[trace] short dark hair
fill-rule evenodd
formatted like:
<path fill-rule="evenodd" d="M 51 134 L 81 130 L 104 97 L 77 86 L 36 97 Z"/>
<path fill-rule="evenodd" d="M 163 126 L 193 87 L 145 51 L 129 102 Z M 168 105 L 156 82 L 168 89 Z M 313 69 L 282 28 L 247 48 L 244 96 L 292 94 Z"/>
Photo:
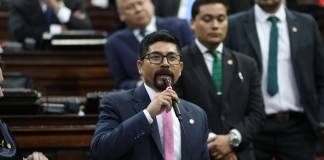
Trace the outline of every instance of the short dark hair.
<path fill-rule="evenodd" d="M 179 40 L 171 33 L 165 30 L 160 30 L 155 32 L 154 32 L 144 37 L 140 44 L 139 59 L 143 59 L 146 54 L 148 51 L 149 47 L 153 44 L 157 42 L 167 42 L 175 44 L 178 51 L 181 55 L 181 49 Z"/>
<path fill-rule="evenodd" d="M 228 11 L 229 6 L 227 0 L 195 0 L 192 6 L 191 15 L 192 19 L 194 19 L 197 15 L 199 12 L 199 7 L 203 5 L 216 3 L 220 3 L 224 5 Z"/>

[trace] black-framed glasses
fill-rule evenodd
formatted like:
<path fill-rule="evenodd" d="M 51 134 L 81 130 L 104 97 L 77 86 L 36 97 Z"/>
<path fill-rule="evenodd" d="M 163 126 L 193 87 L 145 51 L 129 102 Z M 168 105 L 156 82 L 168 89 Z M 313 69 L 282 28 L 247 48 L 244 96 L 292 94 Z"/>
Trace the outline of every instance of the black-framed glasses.
<path fill-rule="evenodd" d="M 153 53 L 149 53 L 142 57 L 142 59 L 148 59 L 151 64 L 161 64 L 163 62 L 164 58 L 166 58 L 168 63 L 171 65 L 176 65 L 180 64 L 181 60 L 181 56 L 176 53 L 171 52 L 166 55 L 162 55 L 162 53 L 158 52 L 151 52 Z"/>

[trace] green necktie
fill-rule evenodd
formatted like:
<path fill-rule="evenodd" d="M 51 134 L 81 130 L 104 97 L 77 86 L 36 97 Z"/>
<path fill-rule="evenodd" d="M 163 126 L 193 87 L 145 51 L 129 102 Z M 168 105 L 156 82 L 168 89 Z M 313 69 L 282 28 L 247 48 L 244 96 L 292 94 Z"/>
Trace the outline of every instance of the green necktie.
<path fill-rule="evenodd" d="M 270 96 L 274 96 L 278 91 L 278 86 L 277 67 L 277 63 L 278 45 L 278 32 L 277 23 L 279 19 L 276 17 L 272 16 L 268 18 L 268 21 L 270 21 L 272 25 L 271 26 L 270 36 L 269 49 L 268 69 L 267 90 L 267 91 Z"/>
<path fill-rule="evenodd" d="M 222 62 L 220 56 L 221 53 L 219 51 L 216 51 L 212 52 L 208 52 L 214 57 L 212 73 L 213 81 L 215 85 L 216 89 L 218 95 L 221 95 L 222 90 L 221 86 L 222 88 Z"/>

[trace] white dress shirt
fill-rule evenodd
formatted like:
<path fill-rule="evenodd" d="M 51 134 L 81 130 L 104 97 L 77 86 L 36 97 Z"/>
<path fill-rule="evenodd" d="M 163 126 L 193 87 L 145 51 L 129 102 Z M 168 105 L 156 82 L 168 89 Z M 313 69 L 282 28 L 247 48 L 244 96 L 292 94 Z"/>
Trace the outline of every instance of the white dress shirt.
<path fill-rule="evenodd" d="M 178 11 L 177 16 L 182 19 L 186 19 L 189 23 L 191 20 L 191 9 L 193 4 L 195 0 L 180 0 L 179 8 Z"/>
<path fill-rule="evenodd" d="M 213 65 L 214 57 L 209 53 L 208 52 L 209 50 L 201 43 L 200 43 L 198 39 L 195 39 L 195 42 L 198 48 L 202 54 L 208 70 L 211 76 L 212 76 L 213 72 L 212 73 Z M 221 52 L 219 53 L 223 53 L 223 43 L 220 43 L 216 49 L 216 51 Z M 217 54 L 218 58 L 222 59 L 222 54 Z"/>
<path fill-rule="evenodd" d="M 262 82 L 262 87 L 261 87 L 264 99 L 265 105 L 265 110 L 267 114 L 277 113 L 285 111 L 298 111 L 302 112 L 303 109 L 299 101 L 299 94 L 297 88 L 294 72 L 291 60 L 291 51 L 289 37 L 289 29 L 287 23 L 285 7 L 284 5 L 281 5 L 277 12 L 275 14 L 271 14 L 267 13 L 261 9 L 258 5 L 255 5 L 255 15 L 257 32 L 259 39 L 259 43 L 261 48 L 262 62 L 263 67 Z M 270 96 L 267 91 L 267 80 L 268 66 L 269 42 L 271 26 L 271 22 L 267 20 L 269 16 L 276 16 L 279 20 L 277 24 L 279 37 L 278 38 L 278 58 L 277 62 L 278 84 L 279 90 L 277 94 L 273 96 Z"/>
<path fill-rule="evenodd" d="M 153 16 L 151 19 L 151 21 L 149 23 L 145 28 L 146 32 L 145 31 L 145 35 L 147 35 L 156 31 L 157 30 L 156 21 L 156 17 Z M 139 29 L 135 29 L 134 28 L 133 33 L 138 41 L 141 42 L 143 38 L 140 34 L 140 29 L 138 28 Z"/>
<path fill-rule="evenodd" d="M 170 112 L 172 113 L 173 123 L 174 141 L 174 147 L 176 158 L 176 160 L 181 160 L 181 134 L 180 123 L 173 110 L 173 107 Z M 156 116 L 156 118 L 158 126 L 160 138 L 162 145 L 162 149 L 163 147 L 163 129 L 162 114 L 160 114 Z M 145 88 L 152 102 L 157 93 L 151 88 L 144 83 Z M 150 124 L 154 123 L 152 118 L 146 109 L 143 111 Z"/>

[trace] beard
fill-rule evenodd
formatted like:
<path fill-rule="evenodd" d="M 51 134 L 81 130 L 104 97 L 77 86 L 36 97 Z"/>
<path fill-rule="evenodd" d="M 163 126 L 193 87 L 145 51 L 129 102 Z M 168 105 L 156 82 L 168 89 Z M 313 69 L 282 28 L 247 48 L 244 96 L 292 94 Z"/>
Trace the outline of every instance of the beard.
<path fill-rule="evenodd" d="M 171 81 L 171 84 L 173 84 L 174 79 L 174 75 L 170 70 L 165 68 L 160 68 L 162 69 L 157 70 L 154 75 L 154 86 L 158 91 L 162 91 L 166 89 L 168 87 L 164 80 L 160 81 L 158 80 L 159 76 L 165 76 L 166 78 L 169 77 Z"/>

